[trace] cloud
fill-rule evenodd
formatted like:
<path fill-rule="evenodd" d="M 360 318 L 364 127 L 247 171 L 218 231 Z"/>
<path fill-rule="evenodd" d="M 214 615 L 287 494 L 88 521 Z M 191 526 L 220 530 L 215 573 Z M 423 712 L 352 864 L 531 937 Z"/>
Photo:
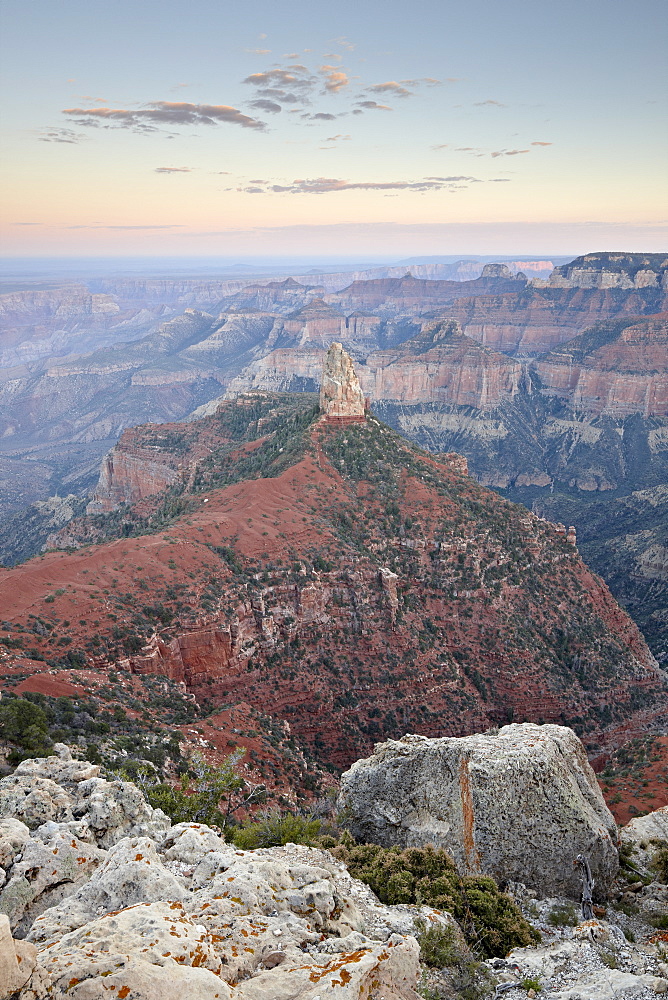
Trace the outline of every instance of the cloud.
<path fill-rule="evenodd" d="M 392 111 L 393 109 L 388 106 L 383 104 L 379 104 L 375 101 L 371 100 L 365 100 L 363 101 L 357 101 L 356 106 L 361 109 L 368 110 L 383 110 Z"/>
<path fill-rule="evenodd" d="M 491 106 L 504 108 L 508 106 L 496 100 L 489 99 L 484 101 L 479 102 L 475 102 L 473 106 L 477 106 L 481 107 L 486 106 Z"/>
<path fill-rule="evenodd" d="M 181 224 L 139 225 L 116 225 L 94 224 L 85 225 L 82 224 L 78 225 L 71 225 L 63 228 L 70 230 L 157 230 L 168 230 L 184 228 Z"/>
<path fill-rule="evenodd" d="M 261 130 L 266 128 L 265 123 L 245 115 L 232 106 L 160 101 L 136 110 L 102 108 L 86 109 L 76 108 L 64 109 L 62 113 L 76 120 L 76 124 L 86 125 L 129 128 L 135 131 L 155 131 L 158 126 L 213 125 L 224 123 L 236 124 L 246 128 Z"/>
<path fill-rule="evenodd" d="M 505 150 L 495 151 L 490 154 L 494 159 L 501 156 L 511 156 L 529 153 L 531 151 L 528 149 L 514 149 L 512 150 Z"/>
<path fill-rule="evenodd" d="M 42 226 L 44 223 L 36 222 L 13 222 L 12 225 L 25 227 L 26 226 Z"/>
<path fill-rule="evenodd" d="M 425 84 L 429 86 L 438 86 L 442 85 L 442 81 L 436 78 L 426 77 L 425 78 L 409 79 L 401 80 L 400 83 L 406 86 L 418 86 L 422 84 Z"/>
<path fill-rule="evenodd" d="M 269 113 L 280 113 L 282 110 L 281 105 L 273 101 L 266 99 L 257 99 L 259 100 L 252 101 L 250 106 L 262 111 Z"/>
<path fill-rule="evenodd" d="M 493 183 L 510 182 L 510 178 L 490 178 L 488 181 Z"/>
<path fill-rule="evenodd" d="M 352 52 L 356 48 L 355 44 L 350 42 L 345 36 L 339 36 L 331 40 L 338 44 L 339 46 L 348 50 Z"/>
<path fill-rule="evenodd" d="M 244 50 L 249 53 L 259 55 L 263 55 L 270 54 L 272 50 L 265 48 L 253 48 Z"/>
<path fill-rule="evenodd" d="M 347 140 L 351 140 L 351 136 L 346 134 L 338 134 L 338 135 L 327 137 L 324 141 L 330 142 L 343 141 Z"/>
<path fill-rule="evenodd" d="M 538 146 L 545 147 L 550 146 L 554 143 L 550 142 L 535 141 L 530 144 L 533 146 Z"/>
<path fill-rule="evenodd" d="M 449 148 L 449 144 L 439 144 L 431 147 L 432 150 L 438 150 L 446 148 Z"/>
<path fill-rule="evenodd" d="M 297 95 L 304 101 L 308 98 L 317 84 L 317 78 L 302 64 L 296 63 L 283 68 L 277 68 L 252 74 L 244 79 L 243 83 L 255 87 L 261 95 L 287 100 L 286 94 L 291 94 L 293 102 L 298 100 Z"/>
<path fill-rule="evenodd" d="M 326 64 L 320 67 L 320 72 L 325 78 L 324 86 L 326 91 L 332 93 L 338 93 L 340 90 L 349 85 L 349 79 L 346 73 L 339 69 L 338 67 Z"/>
<path fill-rule="evenodd" d="M 319 194 L 355 190 L 389 191 L 410 190 L 420 192 L 439 190 L 455 189 L 463 183 L 477 182 L 478 178 L 458 176 L 443 178 L 424 178 L 420 180 L 404 181 L 351 182 L 343 179 L 331 178 L 296 179 L 291 184 L 269 184 L 266 188 L 250 187 L 242 189 L 247 193 L 279 193 L 302 194 Z"/>
<path fill-rule="evenodd" d="M 164 174 L 191 172 L 193 168 L 185 167 L 159 167 L 155 168 L 154 172 Z"/>
<path fill-rule="evenodd" d="M 399 83 L 395 81 L 386 81 L 386 82 L 374 85 L 367 88 L 367 91 L 371 93 L 388 94 L 392 94 L 398 97 L 404 97 L 411 96 L 412 92 L 407 89 Z"/>
<path fill-rule="evenodd" d="M 74 144 L 83 141 L 87 138 L 70 129 L 57 127 L 43 132 L 38 135 L 38 141 Z"/>
<path fill-rule="evenodd" d="M 318 113 L 301 116 L 312 120 L 331 121 L 337 118 L 336 114 L 320 112 Z"/>

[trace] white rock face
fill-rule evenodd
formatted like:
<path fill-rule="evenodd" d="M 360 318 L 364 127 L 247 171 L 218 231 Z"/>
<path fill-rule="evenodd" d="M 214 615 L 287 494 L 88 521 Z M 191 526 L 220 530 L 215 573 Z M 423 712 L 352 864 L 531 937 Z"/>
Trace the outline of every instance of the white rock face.
<path fill-rule="evenodd" d="M 339 806 L 350 814 L 350 830 L 356 839 L 386 845 L 421 846 L 432 844 L 450 851 L 461 873 L 487 873 L 501 882 L 522 882 L 544 895 L 580 897 L 580 880 L 574 863 L 578 853 L 588 857 L 599 894 L 604 895 L 618 868 L 615 821 L 606 806 L 581 742 L 569 728 L 551 725 L 524 724 L 505 726 L 498 733 L 436 739 L 412 736 L 378 745 L 371 757 L 358 761 L 342 776 Z"/>
<path fill-rule="evenodd" d="M 0 856 L 6 863 L 8 879 L 0 895 L 0 1000 L 5 978 L 17 1000 L 44 1000 L 66 996 L 75 1000 L 108 1000 L 109 996 L 134 1000 L 314 1000 L 327 994 L 346 1000 L 379 995 L 388 1000 L 418 1000 L 419 948 L 413 934 L 415 917 L 448 926 L 453 918 L 424 907 L 383 907 L 366 886 L 353 880 L 343 865 L 327 852 L 294 845 L 252 852 L 236 850 L 205 825 L 181 823 L 171 828 L 165 815 L 149 807 L 134 784 L 104 781 L 92 765 L 72 760 L 64 747 L 54 758 L 24 762 L 13 776 L 0 782 L 2 811 L 20 810 L 26 823 L 9 816 L 0 820 Z M 15 933 L 26 940 L 12 940 L 11 925 Z"/>

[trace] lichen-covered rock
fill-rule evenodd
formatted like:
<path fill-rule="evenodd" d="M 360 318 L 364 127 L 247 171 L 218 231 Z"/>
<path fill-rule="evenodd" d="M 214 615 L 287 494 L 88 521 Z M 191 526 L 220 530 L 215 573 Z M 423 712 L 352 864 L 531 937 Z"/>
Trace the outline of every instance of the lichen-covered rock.
<path fill-rule="evenodd" d="M 152 808 L 146 801 L 141 791 L 131 782 L 117 781 L 109 782 L 97 777 L 93 777 L 78 784 L 76 802 L 74 810 L 77 816 L 84 816 L 94 834 L 98 846 L 109 848 L 124 838 L 144 836 L 160 842 L 170 828 L 171 822 L 162 810 Z"/>
<path fill-rule="evenodd" d="M 181 861 L 187 864 L 197 864 L 204 856 L 214 851 L 225 851 L 227 845 L 211 828 L 204 824 L 192 823 L 180 823 L 170 828 L 160 845 L 160 851 L 167 860 Z"/>
<path fill-rule="evenodd" d="M 643 816 L 636 817 L 619 830 L 622 843 L 632 847 L 631 863 L 646 872 L 650 872 L 657 843 L 664 842 L 668 845 L 668 805 Z"/>
<path fill-rule="evenodd" d="M 30 829 L 34 829 L 47 821 L 69 821 L 73 819 L 72 809 L 73 799 L 71 795 L 52 780 L 36 775 L 31 777 L 14 773 L 0 780 L 0 816 L 18 819 Z"/>
<path fill-rule="evenodd" d="M 333 955 L 321 954 L 302 961 L 287 960 L 271 971 L 263 972 L 240 984 L 234 994 L 236 1000 L 316 1000 L 321 997 L 336 996 L 337 1000 L 357 1000 L 364 997 L 377 996 L 387 1000 L 420 1000 L 414 989 L 419 975 L 419 947 L 415 939 L 393 936 L 385 945 L 370 942 L 371 946 Z"/>
<path fill-rule="evenodd" d="M 105 852 L 89 844 L 83 843 L 59 829 L 46 843 L 30 837 L 24 844 L 21 861 L 14 864 L 9 881 L 0 894 L 0 912 L 7 914 L 13 928 L 25 933 L 36 916 L 75 891 L 106 858 Z"/>
<path fill-rule="evenodd" d="M 50 996 L 65 997 L 69 1000 L 109 1000 L 116 997 L 134 1000 L 229 1000 L 233 995 L 229 986 L 209 969 L 180 965 L 169 959 L 163 965 L 156 965 L 136 957 L 119 955 L 114 967 L 101 956 L 97 967 L 89 960 L 73 967 L 69 979 L 65 976 L 61 980 L 61 991 L 50 993 Z M 25 1000 L 22 993 L 19 1000 Z"/>
<path fill-rule="evenodd" d="M 103 863 L 85 884 L 74 893 L 47 910 L 36 919 L 28 936 L 30 941 L 46 944 L 59 940 L 62 936 L 107 913 L 122 910 L 141 902 L 181 902 L 187 894 L 185 888 L 163 865 L 156 852 L 154 843 L 147 838 L 128 838 L 119 843 L 109 851 Z"/>
<path fill-rule="evenodd" d="M 503 727 L 499 732 L 435 739 L 412 736 L 378 745 L 372 757 L 358 761 L 342 777 L 339 806 L 349 812 L 351 833 L 358 839 L 385 845 L 422 846 L 432 844 L 450 851 L 461 873 L 487 873 L 500 881 L 520 881 L 546 895 L 564 895 L 578 899 L 581 887 L 575 859 L 581 853 L 589 859 L 599 895 L 604 895 L 618 868 L 615 822 L 604 801 L 581 742 L 568 727 L 522 724 Z"/>
<path fill-rule="evenodd" d="M 30 835 L 30 829 L 21 821 L 10 817 L 0 818 L 0 865 L 5 869 L 11 865 L 15 857 L 19 854 Z"/>
<path fill-rule="evenodd" d="M 65 988 L 73 977 L 82 980 L 102 976 L 106 978 L 106 973 L 128 963 L 131 957 L 155 965 L 178 965 L 205 968 L 216 974 L 221 973 L 221 962 L 204 927 L 193 923 L 185 914 L 182 904 L 177 902 L 155 902 L 139 904 L 115 913 L 105 915 L 64 936 L 40 953 L 40 962 L 49 972 L 55 984 Z"/>

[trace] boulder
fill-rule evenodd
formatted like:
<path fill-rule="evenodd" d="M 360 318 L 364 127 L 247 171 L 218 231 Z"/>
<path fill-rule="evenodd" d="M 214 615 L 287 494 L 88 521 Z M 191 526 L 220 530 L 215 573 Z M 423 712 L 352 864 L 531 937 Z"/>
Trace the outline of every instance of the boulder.
<path fill-rule="evenodd" d="M 24 845 L 30 836 L 30 830 L 23 822 L 10 817 L 0 818 L 0 865 L 5 869 L 12 864 L 16 855 L 20 853 Z"/>
<path fill-rule="evenodd" d="M 0 780 L 0 817 L 8 817 L 18 819 L 30 829 L 34 829 L 47 821 L 69 821 L 73 819 L 72 809 L 73 797 L 60 786 L 50 779 L 39 776 L 18 775 L 14 773 Z"/>
<path fill-rule="evenodd" d="M 595 893 L 603 898 L 618 869 L 616 824 L 604 801 L 581 742 L 569 728 L 552 725 L 521 724 L 505 726 L 499 732 L 433 739 L 415 735 L 377 745 L 373 756 L 356 762 L 342 777 L 339 807 L 348 813 L 350 830 L 356 839 L 388 846 L 424 846 L 430 844 L 447 849 L 462 874 L 489 874 L 500 882 L 522 882 L 541 894 L 579 898 L 581 886 L 575 859 L 580 853 L 588 858 L 596 884 Z"/>
<path fill-rule="evenodd" d="M 187 894 L 182 884 L 167 870 L 158 857 L 153 842 L 146 838 L 128 838 L 115 845 L 106 855 L 104 862 L 81 888 L 36 918 L 28 936 L 29 940 L 44 945 L 59 940 L 62 936 L 107 913 L 122 910 L 141 902 L 181 902 Z"/>
<path fill-rule="evenodd" d="M 623 844 L 630 844 L 633 848 L 633 852 L 630 860 L 632 865 L 646 872 L 650 872 L 657 841 L 662 841 L 668 844 L 668 805 L 645 815 L 634 818 L 630 822 L 620 829 L 620 837 Z"/>
<path fill-rule="evenodd" d="M 203 857 L 211 852 L 225 851 L 227 847 L 226 843 L 211 828 L 204 824 L 192 823 L 181 823 L 171 827 L 160 844 L 160 851 L 168 861 L 178 861 L 188 864 L 197 864 Z"/>
<path fill-rule="evenodd" d="M 415 939 L 393 936 L 385 945 L 368 942 L 371 946 L 333 955 L 322 954 L 309 960 L 287 960 L 274 969 L 261 973 L 238 985 L 234 995 L 235 1000 L 318 1000 L 327 996 L 336 996 L 337 1000 L 358 1000 L 363 997 L 376 996 L 388 1000 L 419 1000 L 419 994 L 413 989 L 419 977 L 419 947 Z"/>
<path fill-rule="evenodd" d="M 0 912 L 7 915 L 13 928 L 19 928 L 20 937 L 27 931 L 37 915 L 74 892 L 105 859 L 106 853 L 89 844 L 80 842 L 74 837 L 58 831 L 46 843 L 33 838 L 28 839 L 23 846 L 21 861 L 14 864 L 9 881 L 0 894 Z"/>
<path fill-rule="evenodd" d="M 74 808 L 75 815 L 84 817 L 92 831 L 98 846 L 108 848 L 127 837 L 149 837 L 156 841 L 161 841 L 171 826 L 171 821 L 162 810 L 152 808 L 146 801 L 140 789 L 131 782 L 119 781 L 108 782 L 96 776 L 81 782 L 77 787 L 77 796 Z"/>
<path fill-rule="evenodd" d="M 34 946 L 23 941 L 13 940 L 8 919 L 3 913 L 0 917 L 0 1000 L 4 1000 L 25 986 L 31 976 L 36 964 L 37 950 Z"/>

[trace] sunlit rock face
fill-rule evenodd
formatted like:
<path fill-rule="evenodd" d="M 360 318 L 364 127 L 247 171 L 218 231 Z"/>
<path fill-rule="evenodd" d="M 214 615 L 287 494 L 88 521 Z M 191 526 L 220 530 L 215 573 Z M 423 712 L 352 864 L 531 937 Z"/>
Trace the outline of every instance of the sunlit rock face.
<path fill-rule="evenodd" d="M 340 343 L 334 342 L 330 347 L 325 359 L 320 394 L 320 403 L 321 411 L 327 419 L 347 419 L 365 420 L 365 399 L 351 359 Z"/>

